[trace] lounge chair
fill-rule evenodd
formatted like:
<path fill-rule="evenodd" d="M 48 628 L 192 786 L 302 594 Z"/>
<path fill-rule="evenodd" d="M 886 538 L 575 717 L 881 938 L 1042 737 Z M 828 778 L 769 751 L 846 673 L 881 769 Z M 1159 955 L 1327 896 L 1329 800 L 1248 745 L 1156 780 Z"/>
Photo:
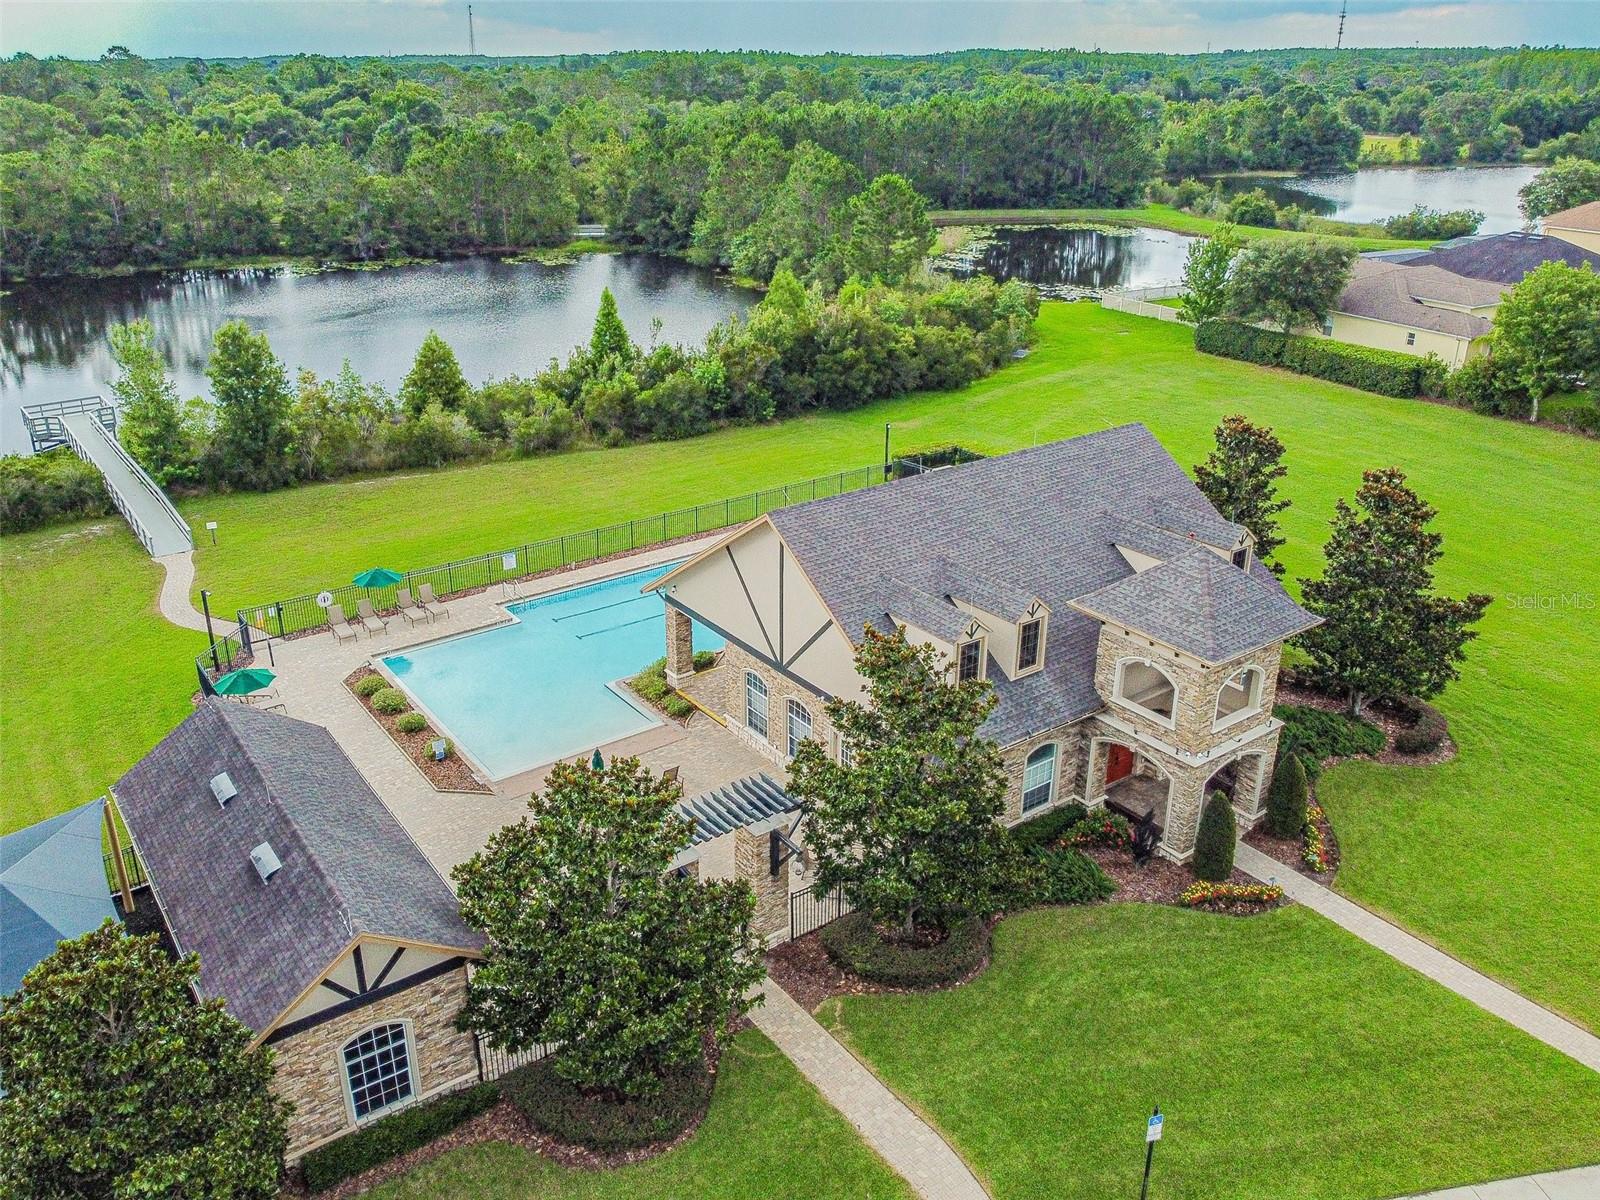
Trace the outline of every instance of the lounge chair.
<path fill-rule="evenodd" d="M 416 604 L 408 588 L 400 588 L 397 592 L 397 601 L 401 615 L 407 620 L 408 624 L 414 625 L 419 620 L 433 620 L 432 614 L 426 609 Z"/>
<path fill-rule="evenodd" d="M 369 599 L 360 599 L 358 603 L 358 612 L 361 623 L 365 628 L 370 636 L 387 631 L 387 621 L 377 615 Z"/>
<path fill-rule="evenodd" d="M 422 583 L 419 589 L 419 606 L 431 615 L 436 617 L 441 615 L 446 617 L 450 615 L 449 610 L 436 597 L 430 583 Z"/>
<path fill-rule="evenodd" d="M 355 640 L 358 636 L 358 630 L 346 617 L 340 605 L 336 604 L 330 604 L 327 609 L 327 619 L 337 643 L 342 643 L 345 639 Z"/>
<path fill-rule="evenodd" d="M 679 766 L 675 765 L 665 769 L 662 774 L 661 779 L 662 783 L 668 783 L 677 782 L 680 770 Z"/>

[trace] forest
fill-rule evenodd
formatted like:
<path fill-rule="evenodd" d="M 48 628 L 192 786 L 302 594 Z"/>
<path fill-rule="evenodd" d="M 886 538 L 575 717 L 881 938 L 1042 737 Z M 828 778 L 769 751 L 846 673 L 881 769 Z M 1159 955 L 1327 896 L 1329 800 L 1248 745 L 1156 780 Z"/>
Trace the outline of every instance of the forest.
<path fill-rule="evenodd" d="M 1347 168 L 1358 162 L 1364 133 L 1407 135 L 1425 163 L 1600 156 L 1600 52 L 1583 50 L 1295 50 L 1182 56 L 982 50 L 918 57 L 646 52 L 522 59 L 475 58 L 146 60 L 114 47 L 94 63 L 16 55 L 0 63 L 0 251 L 7 279 L 289 256 L 355 261 L 561 245 L 579 221 L 604 222 L 618 244 L 691 256 L 765 281 L 783 259 L 811 274 L 815 264 L 790 248 L 798 230 L 820 226 L 827 242 L 849 221 L 843 207 L 881 175 L 902 176 L 930 208 L 1123 206 L 1139 201 L 1151 179 L 1238 170 Z"/>

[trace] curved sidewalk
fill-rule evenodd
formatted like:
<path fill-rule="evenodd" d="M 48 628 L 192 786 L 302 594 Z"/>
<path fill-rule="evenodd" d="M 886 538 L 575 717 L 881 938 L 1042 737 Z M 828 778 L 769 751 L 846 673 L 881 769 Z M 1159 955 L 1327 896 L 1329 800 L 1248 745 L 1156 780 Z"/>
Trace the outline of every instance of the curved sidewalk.
<path fill-rule="evenodd" d="M 760 986 L 766 1002 L 751 1012 L 750 1020 L 788 1056 L 824 1097 L 849 1120 L 871 1147 L 926 1200 L 987 1200 L 987 1193 L 960 1156 L 873 1073 L 832 1036 L 786 992 L 767 977 Z"/>
<path fill-rule="evenodd" d="M 1593 1070 L 1600 1072 L 1600 1038 L 1501 984 L 1260 851 L 1240 842 L 1236 850 L 1236 865 L 1258 880 L 1276 882 L 1290 898 L 1312 909 L 1401 962 Z"/>
<path fill-rule="evenodd" d="M 194 609 L 189 598 L 195 574 L 192 550 L 183 551 L 159 556 L 154 560 L 161 565 L 165 573 L 158 599 L 158 607 L 162 616 L 171 623 L 181 628 L 205 632 L 206 624 L 203 615 Z"/>

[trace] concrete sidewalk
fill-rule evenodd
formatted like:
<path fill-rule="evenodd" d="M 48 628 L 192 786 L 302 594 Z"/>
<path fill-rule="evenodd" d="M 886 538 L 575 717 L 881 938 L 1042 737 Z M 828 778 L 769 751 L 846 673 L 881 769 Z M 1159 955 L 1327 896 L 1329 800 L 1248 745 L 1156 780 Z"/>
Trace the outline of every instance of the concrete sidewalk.
<path fill-rule="evenodd" d="M 1597 1200 L 1600 1196 L 1600 1165 L 1596 1165 L 1454 1188 L 1406 1198 L 1402 1200 Z"/>

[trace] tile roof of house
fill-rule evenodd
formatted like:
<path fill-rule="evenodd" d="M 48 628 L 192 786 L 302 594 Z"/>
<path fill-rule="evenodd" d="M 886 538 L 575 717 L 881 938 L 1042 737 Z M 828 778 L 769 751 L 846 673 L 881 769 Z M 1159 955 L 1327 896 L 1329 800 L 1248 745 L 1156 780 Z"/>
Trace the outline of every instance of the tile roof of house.
<path fill-rule="evenodd" d="M 1462 277 L 1514 286 L 1530 271 L 1547 261 L 1559 261 L 1576 268 L 1588 263 L 1600 271 L 1600 253 L 1590 251 L 1555 236 L 1514 232 L 1463 239 L 1418 252 L 1406 262 L 1411 266 L 1433 266 Z"/>
<path fill-rule="evenodd" d="M 1452 274 L 1435 266 L 1394 263 L 1358 258 L 1349 284 L 1334 305 L 1337 312 L 1471 339 L 1489 333 L 1493 322 L 1485 317 L 1424 304 L 1424 299 L 1473 307 L 1495 304 L 1505 289 L 1502 285 Z"/>
<path fill-rule="evenodd" d="M 736 780 L 724 786 L 680 802 L 678 808 L 679 814 L 694 824 L 691 845 L 698 845 L 739 828 L 745 828 L 782 813 L 793 811 L 800 805 L 776 781 L 763 772 Z"/>
<path fill-rule="evenodd" d="M 885 595 L 884 579 L 893 578 L 952 608 L 961 595 L 961 575 L 1005 582 L 1014 595 L 1037 596 L 1052 608 L 1043 670 L 1012 681 L 996 666 L 987 671 L 999 701 L 983 732 L 1004 745 L 1099 710 L 1104 704 L 1093 684 L 1100 623 L 1068 603 L 1135 574 L 1117 546 L 1138 537 L 1140 550 L 1158 559 L 1188 554 L 1201 544 L 1231 553 L 1245 532 L 1221 517 L 1144 425 L 1129 425 L 884 484 L 879 487 L 773 511 L 769 516 L 847 635 L 857 638 L 865 625 L 888 630 L 892 597 Z M 1208 549 L 1237 579 L 1254 612 L 1294 606 L 1273 576 L 1259 567 L 1247 575 Z M 1171 622 L 1164 599 L 1140 619 L 1164 625 Z M 1213 608 L 1197 619 L 1224 620 Z"/>
<path fill-rule="evenodd" d="M 1600 199 L 1547 215 L 1542 218 L 1543 227 L 1569 229 L 1584 231 L 1600 232 Z"/>
<path fill-rule="evenodd" d="M 304 721 L 213 698 L 205 701 L 116 784 L 113 794 L 147 869 L 162 912 L 179 950 L 200 954 L 199 992 L 222 998 L 234 1015 L 258 1033 L 265 1031 L 358 934 L 373 935 L 470 951 L 482 947 L 482 938 L 462 922 L 454 894 L 325 729 Z M 248 856 L 261 842 L 270 843 L 283 867 L 263 883 Z M 212 793 L 210 780 L 227 771 L 238 793 L 222 807 Z"/>

